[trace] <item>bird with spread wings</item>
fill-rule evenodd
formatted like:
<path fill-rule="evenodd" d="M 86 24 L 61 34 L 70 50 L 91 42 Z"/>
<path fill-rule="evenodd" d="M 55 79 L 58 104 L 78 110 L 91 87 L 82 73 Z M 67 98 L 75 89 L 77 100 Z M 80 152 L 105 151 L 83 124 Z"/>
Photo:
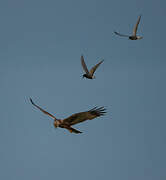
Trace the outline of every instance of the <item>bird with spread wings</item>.
<path fill-rule="evenodd" d="M 88 111 L 76 113 L 62 120 L 58 119 L 54 116 L 43 109 L 34 103 L 30 97 L 30 100 L 32 104 L 33 105 L 41 111 L 47 115 L 54 119 L 54 127 L 57 128 L 57 127 L 64 128 L 68 130 L 70 131 L 68 132 L 79 134 L 77 133 L 82 133 L 81 131 L 77 131 L 79 130 L 73 128 L 72 125 L 73 125 L 83 122 L 87 120 L 91 120 L 98 117 L 102 116 L 106 113 L 105 110 L 107 110 L 103 107 L 98 107 L 100 108 L 95 107 L 92 109 Z"/>
<path fill-rule="evenodd" d="M 115 34 L 119 36 L 126 37 L 127 37 L 131 40 L 138 40 L 144 38 L 141 36 L 137 36 L 137 32 L 138 26 L 140 22 L 141 18 L 141 16 L 139 16 L 136 24 L 133 29 L 133 32 L 131 36 L 118 33 L 119 32 L 114 31 Z"/>
<path fill-rule="evenodd" d="M 85 77 L 89 79 L 95 79 L 95 78 L 94 74 L 96 70 L 99 66 L 102 62 L 103 63 L 104 60 L 102 60 L 97 64 L 90 69 L 90 72 L 88 69 L 84 60 L 84 58 L 82 54 L 81 57 L 81 62 L 84 72 L 85 70 L 85 75 L 84 73 L 82 77 L 84 78 Z"/>

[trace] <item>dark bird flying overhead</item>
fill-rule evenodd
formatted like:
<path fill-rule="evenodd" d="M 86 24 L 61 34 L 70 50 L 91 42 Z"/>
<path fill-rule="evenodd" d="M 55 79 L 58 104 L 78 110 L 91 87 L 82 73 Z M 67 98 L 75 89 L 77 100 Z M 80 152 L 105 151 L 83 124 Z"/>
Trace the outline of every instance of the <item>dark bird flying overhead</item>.
<path fill-rule="evenodd" d="M 90 72 L 88 69 L 85 63 L 83 55 L 81 57 L 81 63 L 83 68 L 85 72 L 85 75 L 84 73 L 82 77 L 84 78 L 85 77 L 89 79 L 94 79 L 95 78 L 94 74 L 99 65 L 105 60 L 103 60 L 101 61 L 90 69 Z"/>
<path fill-rule="evenodd" d="M 30 100 L 32 104 L 33 105 L 41 111 L 47 115 L 54 119 L 54 127 L 56 128 L 58 127 L 67 129 L 69 132 L 79 134 L 77 133 L 82 133 L 82 132 L 78 130 L 73 128 L 72 125 L 73 125 L 83 122 L 87 120 L 91 120 L 98 117 L 103 116 L 106 112 L 105 113 L 105 108 L 103 107 L 98 107 L 100 108 L 95 107 L 92 109 L 88 111 L 76 113 L 64 119 L 58 119 L 54 116 L 43 109 L 34 103 L 30 97 Z"/>
<path fill-rule="evenodd" d="M 140 22 L 141 16 L 139 16 L 136 24 L 133 30 L 133 32 L 131 36 L 118 33 L 119 32 L 114 31 L 115 34 L 123 37 L 127 37 L 131 40 L 138 40 L 144 38 L 141 36 L 137 36 L 137 32 L 138 26 Z"/>

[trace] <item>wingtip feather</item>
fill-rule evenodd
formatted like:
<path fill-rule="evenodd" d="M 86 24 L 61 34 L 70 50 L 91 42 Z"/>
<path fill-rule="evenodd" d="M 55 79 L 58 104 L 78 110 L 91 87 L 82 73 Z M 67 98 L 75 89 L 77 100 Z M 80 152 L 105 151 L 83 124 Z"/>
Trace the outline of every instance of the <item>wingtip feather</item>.
<path fill-rule="evenodd" d="M 104 116 L 106 112 L 106 108 L 105 110 L 104 106 L 100 107 L 95 107 L 88 112 L 94 113 L 98 116 Z"/>
<path fill-rule="evenodd" d="M 31 99 L 33 98 L 29 98 L 31 103 L 34 104 L 33 100 Z"/>

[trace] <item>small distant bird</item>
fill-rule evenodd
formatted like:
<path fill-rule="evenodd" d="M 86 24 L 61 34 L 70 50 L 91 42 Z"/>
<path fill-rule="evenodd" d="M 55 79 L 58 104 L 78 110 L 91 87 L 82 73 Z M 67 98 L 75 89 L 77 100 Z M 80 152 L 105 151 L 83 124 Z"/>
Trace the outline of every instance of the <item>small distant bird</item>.
<path fill-rule="evenodd" d="M 115 34 L 123 37 L 127 37 L 131 40 L 138 40 L 144 38 L 142 36 L 138 36 L 136 35 L 137 33 L 137 29 L 140 22 L 141 16 L 139 16 L 136 24 L 133 30 L 133 34 L 131 36 L 127 35 L 124 35 L 119 33 L 115 31 L 114 32 Z"/>
<path fill-rule="evenodd" d="M 88 111 L 77 113 L 74 114 L 70 116 L 69 117 L 62 120 L 58 119 L 54 116 L 43 109 L 34 103 L 30 97 L 30 99 L 31 103 L 41 111 L 49 116 L 54 119 L 54 126 L 55 128 L 59 127 L 61 128 L 65 128 L 70 131 L 68 132 L 79 134 L 77 133 L 82 133 L 82 132 L 77 130 L 73 128 L 72 129 L 72 125 L 74 125 L 82 122 L 87 120 L 91 120 L 100 116 L 103 116 L 106 112 L 105 113 L 105 109 L 104 107 L 100 107 L 100 108 L 95 107 L 92 109 Z"/>
<path fill-rule="evenodd" d="M 90 72 L 88 69 L 85 63 L 83 55 L 81 57 L 81 63 L 83 68 L 85 72 L 85 75 L 84 73 L 82 77 L 84 78 L 85 77 L 89 79 L 95 79 L 95 78 L 94 74 L 99 65 L 105 60 L 100 61 L 100 62 L 90 69 Z"/>

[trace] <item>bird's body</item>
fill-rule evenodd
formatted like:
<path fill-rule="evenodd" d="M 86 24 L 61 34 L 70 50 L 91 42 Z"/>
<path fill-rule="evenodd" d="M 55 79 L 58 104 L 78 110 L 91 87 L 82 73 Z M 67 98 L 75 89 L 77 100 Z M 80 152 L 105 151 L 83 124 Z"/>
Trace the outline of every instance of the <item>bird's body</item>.
<path fill-rule="evenodd" d="M 140 36 L 129 36 L 129 39 L 132 40 L 138 40 L 144 38 Z"/>
<path fill-rule="evenodd" d="M 136 36 L 129 36 L 130 41 L 131 40 L 135 40 L 140 39 Z"/>
<path fill-rule="evenodd" d="M 72 125 L 74 125 L 82 122 L 87 120 L 91 120 L 100 116 L 103 116 L 106 112 L 105 113 L 105 108 L 103 107 L 98 108 L 96 107 L 88 111 L 77 113 L 74 114 L 70 116 L 69 117 L 62 120 L 61 119 L 57 119 L 57 118 L 40 107 L 33 102 L 31 98 L 30 99 L 31 103 L 40 110 L 44 113 L 48 115 L 52 118 L 54 119 L 54 127 L 57 128 L 57 127 L 64 128 L 68 130 L 72 133 L 82 133 L 82 132 L 77 130 L 72 127 Z"/>
<path fill-rule="evenodd" d="M 83 74 L 83 78 L 86 77 L 84 78 L 91 79 L 95 79 L 95 76 L 92 76 L 88 74 Z"/>
<path fill-rule="evenodd" d="M 84 60 L 83 54 L 81 57 L 81 63 L 83 68 L 85 72 L 85 74 L 83 74 L 83 78 L 86 77 L 84 78 L 91 79 L 95 79 L 95 78 L 94 74 L 99 65 L 105 60 L 103 60 L 101 61 L 90 69 L 90 72 L 88 69 Z"/>
<path fill-rule="evenodd" d="M 119 36 L 126 37 L 127 37 L 131 40 L 138 40 L 144 38 L 141 36 L 137 36 L 137 32 L 138 26 L 140 22 L 141 16 L 139 16 L 136 24 L 133 30 L 133 32 L 131 36 L 118 33 L 119 32 L 114 31 L 115 34 Z"/>

